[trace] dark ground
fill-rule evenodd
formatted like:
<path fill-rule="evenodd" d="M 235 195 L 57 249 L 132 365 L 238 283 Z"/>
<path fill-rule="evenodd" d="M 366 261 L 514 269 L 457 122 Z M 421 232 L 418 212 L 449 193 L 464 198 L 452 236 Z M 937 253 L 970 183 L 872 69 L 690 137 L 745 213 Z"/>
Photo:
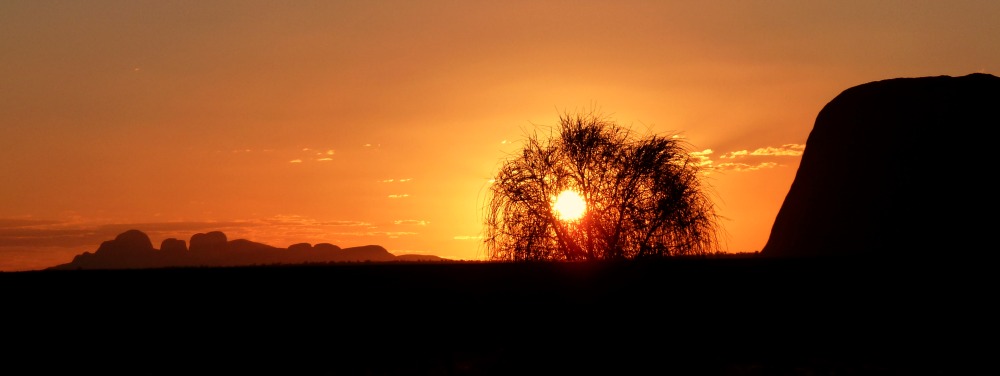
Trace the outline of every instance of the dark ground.
<path fill-rule="evenodd" d="M 182 374 L 199 373 L 418 375 L 632 374 L 723 375 L 998 375 L 996 273 L 982 261 L 785 260 L 748 258 L 712 258 L 633 263 L 496 264 L 492 263 L 403 263 L 101 271 L 52 271 L 0 273 L 4 305 L 7 367 L 23 361 L 29 374 L 78 373 Z"/>

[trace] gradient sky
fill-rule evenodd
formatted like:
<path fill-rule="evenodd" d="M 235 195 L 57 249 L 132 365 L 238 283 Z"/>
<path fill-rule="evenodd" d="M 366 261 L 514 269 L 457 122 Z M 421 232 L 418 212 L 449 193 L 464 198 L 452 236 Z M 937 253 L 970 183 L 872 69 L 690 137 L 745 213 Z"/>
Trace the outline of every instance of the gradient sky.
<path fill-rule="evenodd" d="M 188 240 L 193 233 L 220 230 L 232 239 L 243 238 L 282 247 L 299 242 L 327 242 L 346 247 L 378 243 L 394 254 L 417 253 L 472 260 L 485 256 L 481 238 L 485 188 L 501 163 L 535 125 L 556 125 L 560 113 L 595 110 L 642 133 L 680 134 L 711 164 L 706 180 L 719 211 L 726 252 L 751 252 L 761 249 L 794 175 L 817 112 L 847 87 L 887 78 L 1000 72 L 1000 1 L 354 1 L 5 1 L 0 5 L 0 271 L 30 270 L 61 264 L 132 227 L 148 233 L 156 247 L 168 236 Z"/>

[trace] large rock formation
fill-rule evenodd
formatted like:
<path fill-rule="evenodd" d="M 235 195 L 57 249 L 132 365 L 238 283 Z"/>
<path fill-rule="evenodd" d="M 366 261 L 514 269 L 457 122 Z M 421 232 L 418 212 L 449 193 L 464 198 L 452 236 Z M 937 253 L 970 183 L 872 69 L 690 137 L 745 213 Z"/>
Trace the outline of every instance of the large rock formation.
<path fill-rule="evenodd" d="M 94 253 L 86 252 L 76 256 L 70 264 L 74 265 L 74 269 L 87 268 L 138 268 L 147 267 L 155 251 L 149 238 L 146 233 L 133 229 L 121 233 L 112 240 L 104 241 Z"/>
<path fill-rule="evenodd" d="M 161 243 L 160 250 L 164 252 L 186 252 L 188 249 L 185 241 L 180 239 L 172 238 L 166 238 Z"/>
<path fill-rule="evenodd" d="M 306 252 L 310 251 L 314 248 L 311 244 L 307 243 L 297 243 L 291 245 L 287 247 L 288 251 L 293 252 Z"/>
<path fill-rule="evenodd" d="M 137 252 L 149 252 L 154 250 L 150 238 L 144 233 L 138 230 L 132 229 L 119 234 L 114 240 L 103 242 L 101 246 L 96 252 L 98 254 L 108 252 L 112 253 L 130 251 Z"/>
<path fill-rule="evenodd" d="M 830 256 L 834 255 L 911 256 L 973 255 L 982 253 L 997 201 L 987 167 L 995 142 L 991 137 L 991 129 L 1000 125 L 1000 78 L 984 73 L 957 77 L 945 76 L 891 79 L 863 84 L 845 90 L 822 109 L 808 138 L 799 169 L 774 222 L 769 239 L 760 254 L 767 256 Z"/>
<path fill-rule="evenodd" d="M 228 244 L 227 237 L 223 232 L 217 231 L 212 231 L 207 233 L 198 233 L 193 235 L 190 240 L 190 250 L 193 252 L 220 251 L 224 251 L 227 247 Z"/>
<path fill-rule="evenodd" d="M 341 249 L 341 248 L 335 245 L 328 243 L 320 243 L 313 246 L 313 250 L 321 252 L 333 252 Z"/>
<path fill-rule="evenodd" d="M 57 270 L 76 269 L 126 269 L 177 267 L 201 267 L 267 265 L 284 265 L 310 263 L 417 261 L 443 261 L 438 256 L 402 255 L 398 257 L 380 246 L 370 245 L 344 248 L 328 243 L 319 243 L 314 246 L 307 243 L 296 243 L 284 249 L 243 239 L 227 240 L 227 236 L 219 231 L 194 234 L 190 240 L 190 251 L 184 241 L 173 238 L 164 239 L 159 250 L 153 248 L 150 238 L 140 230 L 129 230 L 119 235 L 113 240 L 103 242 L 95 253 L 85 252 L 75 257 L 72 262 L 48 268 Z"/>

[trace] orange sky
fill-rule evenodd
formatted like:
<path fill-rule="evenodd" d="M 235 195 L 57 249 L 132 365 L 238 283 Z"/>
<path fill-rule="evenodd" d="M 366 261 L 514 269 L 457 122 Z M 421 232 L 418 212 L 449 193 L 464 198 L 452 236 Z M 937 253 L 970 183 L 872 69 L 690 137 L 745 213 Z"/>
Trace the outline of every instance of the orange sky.
<path fill-rule="evenodd" d="M 452 259 L 482 259 L 481 239 L 485 187 L 500 163 L 534 125 L 555 125 L 561 112 L 596 108 L 613 119 L 642 132 L 679 133 L 711 160 L 714 170 L 708 177 L 722 221 L 726 251 L 749 252 L 761 249 L 797 168 L 804 143 L 820 108 L 847 87 L 885 78 L 1000 72 L 1000 1 L 725 1 L 713 2 L 631 1 L 372 1 L 368 2 L 162 1 L 11 1 L 0 5 L 0 271 L 29 270 L 61 264 L 132 227 L 148 233 L 156 246 L 167 236 L 188 240 L 193 233 L 220 230 L 228 235 L 283 247 L 298 242 L 328 242 L 344 247 L 378 243 L 393 253 L 433 254 Z"/>

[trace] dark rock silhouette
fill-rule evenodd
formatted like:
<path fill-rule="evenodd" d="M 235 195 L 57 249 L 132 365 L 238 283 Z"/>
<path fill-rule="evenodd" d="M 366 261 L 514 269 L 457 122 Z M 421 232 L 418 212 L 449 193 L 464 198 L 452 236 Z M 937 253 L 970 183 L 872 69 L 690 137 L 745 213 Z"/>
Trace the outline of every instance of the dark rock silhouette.
<path fill-rule="evenodd" d="M 379 245 L 367 245 L 365 246 L 351 247 L 340 250 L 341 255 L 340 257 L 345 261 L 352 261 L 356 262 L 363 261 L 372 261 L 379 262 L 394 261 L 398 258 Z"/>
<path fill-rule="evenodd" d="M 138 230 L 129 230 L 120 234 L 113 240 L 103 242 L 95 253 L 98 254 L 114 254 L 128 252 L 149 252 L 154 250 L 150 238 L 144 233 Z"/>
<path fill-rule="evenodd" d="M 959 77 L 944 76 L 891 79 L 863 84 L 845 90 L 822 109 L 808 138 L 799 169 L 775 220 L 768 240 L 760 254 L 766 256 L 935 256 L 978 253 L 992 222 L 984 219 L 998 207 L 992 185 L 985 176 L 988 159 L 995 145 L 989 130 L 1000 125 L 1000 78 L 986 74 L 971 74 Z"/>
<path fill-rule="evenodd" d="M 198 233 L 192 236 L 190 242 L 190 250 L 193 252 L 218 251 L 224 251 L 227 247 L 227 238 L 225 234 L 219 231 L 214 231 L 206 233 Z"/>
<path fill-rule="evenodd" d="M 341 249 L 341 248 L 335 245 L 328 243 L 320 243 L 313 246 L 313 249 L 320 252 L 331 252 L 336 251 Z"/>
<path fill-rule="evenodd" d="M 109 268 L 129 268 L 144 267 L 148 259 L 152 258 L 155 251 L 149 238 L 145 233 L 133 229 L 119 234 L 115 239 L 103 242 L 94 253 L 86 252 L 75 257 L 71 263 L 77 268 L 88 268 L 100 265 L 105 265 Z"/>
<path fill-rule="evenodd" d="M 55 270 L 98 269 L 130 269 L 180 267 L 202 267 L 268 265 L 286 265 L 312 263 L 419 261 L 449 261 L 436 256 L 418 255 L 393 255 L 381 246 L 371 245 L 344 248 L 328 243 L 320 243 L 313 246 L 308 243 L 297 243 L 283 249 L 244 239 L 227 240 L 227 236 L 219 231 L 195 234 L 191 238 L 189 251 L 185 245 L 185 241 L 172 238 L 164 239 L 159 250 L 153 248 L 149 236 L 138 230 L 129 230 L 119 235 L 113 240 L 103 242 L 95 253 L 85 252 L 75 257 L 72 262 L 47 268 Z"/>
<path fill-rule="evenodd" d="M 311 244 L 307 243 L 298 243 L 296 244 L 290 245 L 287 249 L 292 252 L 301 252 L 310 251 L 314 248 Z"/>
<path fill-rule="evenodd" d="M 164 252 L 184 252 L 188 251 L 187 246 L 185 241 L 174 238 L 166 238 L 161 243 L 160 250 Z"/>

